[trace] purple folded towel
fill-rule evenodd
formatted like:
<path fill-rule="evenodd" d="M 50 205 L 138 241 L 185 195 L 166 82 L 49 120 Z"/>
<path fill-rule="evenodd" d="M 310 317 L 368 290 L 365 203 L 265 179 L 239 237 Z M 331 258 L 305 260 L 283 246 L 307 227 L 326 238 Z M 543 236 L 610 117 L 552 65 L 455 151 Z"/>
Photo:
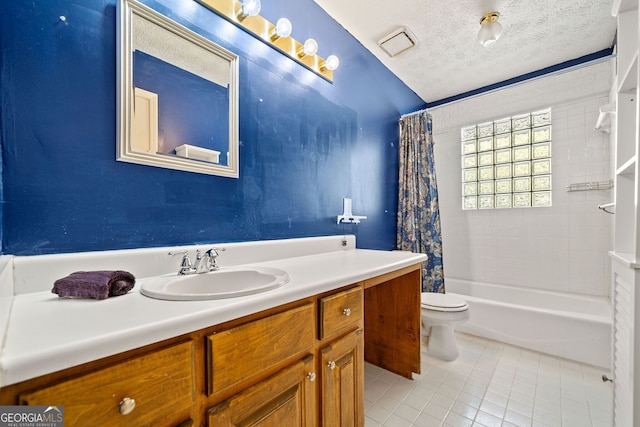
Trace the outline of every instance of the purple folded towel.
<path fill-rule="evenodd" d="M 131 273 L 124 271 L 80 271 L 55 281 L 52 292 L 57 294 L 61 297 L 79 297 L 101 299 L 105 299 L 109 297 L 123 295 L 132 289 L 135 283 L 135 278 Z"/>

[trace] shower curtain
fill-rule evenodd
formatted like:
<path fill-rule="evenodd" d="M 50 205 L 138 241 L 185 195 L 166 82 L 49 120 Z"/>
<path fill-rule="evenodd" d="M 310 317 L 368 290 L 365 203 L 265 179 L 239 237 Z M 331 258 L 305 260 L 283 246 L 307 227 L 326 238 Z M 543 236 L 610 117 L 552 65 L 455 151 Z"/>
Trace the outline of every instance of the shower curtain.
<path fill-rule="evenodd" d="M 402 117 L 399 122 L 400 132 L 399 163 L 399 191 L 397 221 L 397 249 L 427 254 L 428 260 L 422 265 L 422 292 L 445 292 L 443 268 L 440 217 L 433 152 L 432 117 L 425 111 Z"/>

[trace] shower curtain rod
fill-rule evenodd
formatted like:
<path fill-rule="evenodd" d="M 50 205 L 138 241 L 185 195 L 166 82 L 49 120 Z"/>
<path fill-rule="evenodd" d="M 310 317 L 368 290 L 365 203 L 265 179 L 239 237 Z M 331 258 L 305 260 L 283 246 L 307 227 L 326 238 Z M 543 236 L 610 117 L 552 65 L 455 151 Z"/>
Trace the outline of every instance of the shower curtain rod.
<path fill-rule="evenodd" d="M 427 108 L 425 108 L 414 112 L 401 115 L 401 119 L 405 117 L 414 115 L 419 114 L 425 112 L 427 112 Z"/>

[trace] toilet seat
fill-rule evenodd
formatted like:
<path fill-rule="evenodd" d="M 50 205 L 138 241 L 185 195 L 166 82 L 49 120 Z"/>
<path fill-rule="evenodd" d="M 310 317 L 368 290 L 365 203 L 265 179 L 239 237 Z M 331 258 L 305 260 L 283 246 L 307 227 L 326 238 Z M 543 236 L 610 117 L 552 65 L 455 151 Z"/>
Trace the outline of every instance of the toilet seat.
<path fill-rule="evenodd" d="M 424 309 L 443 312 L 460 312 L 468 309 L 468 305 L 464 299 L 455 296 L 447 294 L 427 292 L 423 292 L 421 295 L 421 305 Z"/>

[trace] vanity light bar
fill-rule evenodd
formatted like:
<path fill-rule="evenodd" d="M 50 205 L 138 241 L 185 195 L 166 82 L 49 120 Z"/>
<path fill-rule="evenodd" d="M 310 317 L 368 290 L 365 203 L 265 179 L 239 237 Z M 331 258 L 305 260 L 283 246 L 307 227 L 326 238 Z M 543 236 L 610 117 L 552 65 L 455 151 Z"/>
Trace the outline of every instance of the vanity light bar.
<path fill-rule="evenodd" d="M 326 60 L 316 55 L 299 55 L 304 49 L 304 44 L 299 42 L 290 36 L 284 37 L 272 38 L 275 31 L 275 25 L 259 15 L 251 16 L 243 16 L 242 21 L 237 18 L 242 9 L 242 3 L 237 0 L 195 0 L 217 14 L 261 40 L 268 45 L 279 51 L 329 82 L 333 83 L 333 71 L 335 68 L 327 66 Z"/>

